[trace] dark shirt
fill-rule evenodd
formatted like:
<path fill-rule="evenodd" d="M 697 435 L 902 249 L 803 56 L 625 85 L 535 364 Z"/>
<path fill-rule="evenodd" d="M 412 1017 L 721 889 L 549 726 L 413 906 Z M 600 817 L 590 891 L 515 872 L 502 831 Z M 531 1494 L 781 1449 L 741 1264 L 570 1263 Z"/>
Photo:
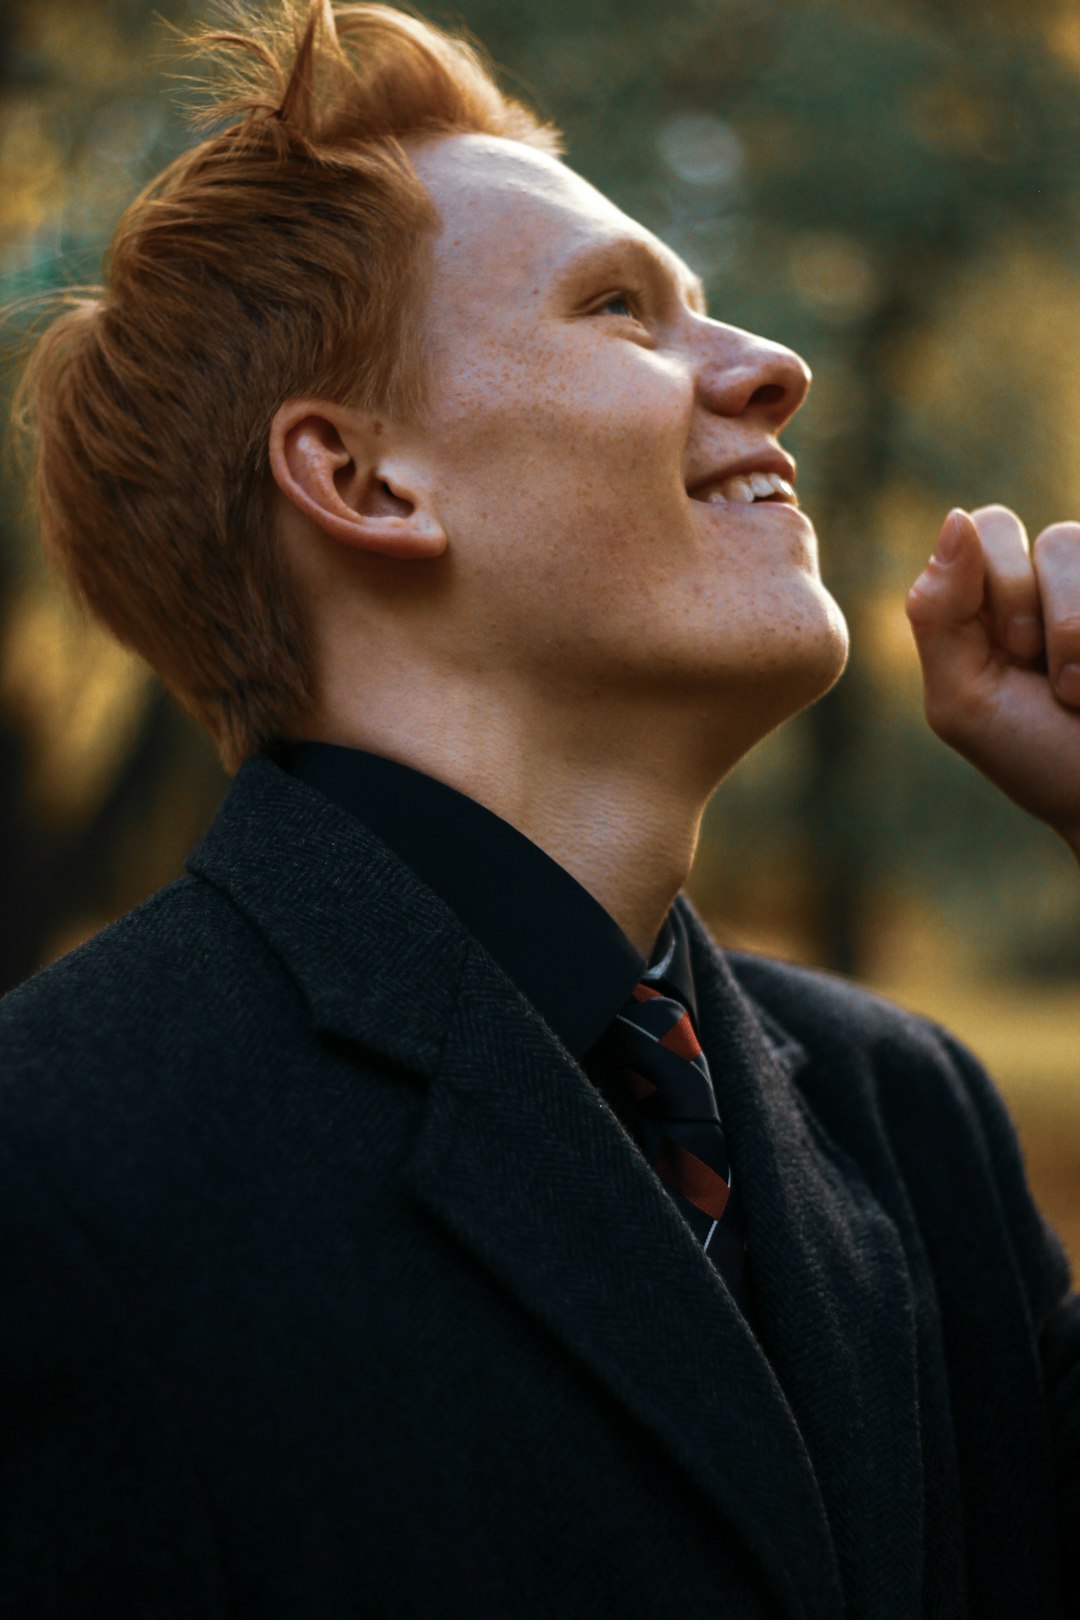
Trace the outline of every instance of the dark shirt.
<path fill-rule="evenodd" d="M 673 907 L 660 929 L 648 964 L 604 907 L 554 859 L 509 823 L 467 795 L 411 767 L 362 750 L 320 742 L 300 742 L 278 750 L 274 757 L 287 770 L 355 814 L 411 867 L 451 908 L 527 997 L 605 1095 L 625 1124 L 629 1124 L 622 1098 L 614 1095 L 606 1063 L 594 1048 L 642 976 L 671 988 L 697 1019 L 688 946 L 680 917 Z"/>

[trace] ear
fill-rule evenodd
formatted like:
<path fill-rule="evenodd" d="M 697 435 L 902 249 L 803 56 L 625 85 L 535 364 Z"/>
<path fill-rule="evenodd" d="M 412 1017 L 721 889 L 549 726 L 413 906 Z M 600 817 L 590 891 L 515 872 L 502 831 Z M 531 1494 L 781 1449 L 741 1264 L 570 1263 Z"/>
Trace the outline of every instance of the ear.
<path fill-rule="evenodd" d="M 275 414 L 269 436 L 269 458 L 273 477 L 284 498 L 326 534 L 343 545 L 398 558 L 436 557 L 445 551 L 448 540 L 406 452 L 395 453 L 384 424 L 369 413 L 326 400 L 302 399 L 287 402 Z"/>

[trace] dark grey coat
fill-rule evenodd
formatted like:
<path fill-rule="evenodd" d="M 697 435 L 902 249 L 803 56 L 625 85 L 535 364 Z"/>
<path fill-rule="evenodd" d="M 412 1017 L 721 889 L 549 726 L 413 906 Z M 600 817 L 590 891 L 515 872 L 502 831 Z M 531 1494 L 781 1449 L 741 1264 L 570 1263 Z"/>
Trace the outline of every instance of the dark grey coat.
<path fill-rule="evenodd" d="M 0 1609 L 3 1620 L 343 1620 L 347 1617 L 548 1617 L 552 1620 L 842 1620 L 1036 1620 L 1080 1613 L 1080 1312 L 1060 1249 L 1031 1204 L 1010 1120 L 978 1064 L 941 1031 L 839 981 L 716 948 L 686 899 L 702 1028 L 745 1210 L 755 1295 L 755 1338 L 636 1146 L 546 1024 L 446 906 L 360 822 L 263 758 L 244 765 L 187 876 L 5 999 L 0 1009 Z"/>

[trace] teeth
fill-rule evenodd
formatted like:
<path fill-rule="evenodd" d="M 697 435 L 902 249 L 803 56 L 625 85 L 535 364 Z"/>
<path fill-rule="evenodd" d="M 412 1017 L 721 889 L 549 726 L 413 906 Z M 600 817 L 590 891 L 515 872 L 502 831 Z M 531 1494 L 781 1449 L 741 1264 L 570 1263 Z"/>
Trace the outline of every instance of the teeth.
<path fill-rule="evenodd" d="M 763 499 L 775 494 L 792 503 L 797 502 L 794 487 L 779 474 L 754 471 L 747 475 L 736 475 L 723 480 L 712 487 L 704 498 L 711 505 L 750 504 L 757 499 Z"/>

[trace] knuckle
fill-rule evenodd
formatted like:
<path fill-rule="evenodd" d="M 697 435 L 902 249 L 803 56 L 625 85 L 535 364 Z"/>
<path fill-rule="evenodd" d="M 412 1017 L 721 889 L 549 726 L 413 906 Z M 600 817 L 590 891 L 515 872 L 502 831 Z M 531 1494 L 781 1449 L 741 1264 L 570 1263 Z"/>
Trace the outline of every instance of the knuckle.
<path fill-rule="evenodd" d="M 1018 515 L 1012 509 L 1000 504 L 995 504 L 978 508 L 971 514 L 984 547 L 999 553 L 1007 553 L 1014 550 L 1022 550 L 1026 556 L 1026 530 Z"/>
<path fill-rule="evenodd" d="M 1061 522 L 1049 526 L 1038 534 L 1033 546 L 1033 556 L 1042 562 L 1074 557 L 1080 550 L 1080 523 L 1072 522 Z"/>
<path fill-rule="evenodd" d="M 1014 511 L 1001 503 L 992 503 L 972 509 L 971 518 L 988 517 L 1004 517 L 1018 521 Z"/>

